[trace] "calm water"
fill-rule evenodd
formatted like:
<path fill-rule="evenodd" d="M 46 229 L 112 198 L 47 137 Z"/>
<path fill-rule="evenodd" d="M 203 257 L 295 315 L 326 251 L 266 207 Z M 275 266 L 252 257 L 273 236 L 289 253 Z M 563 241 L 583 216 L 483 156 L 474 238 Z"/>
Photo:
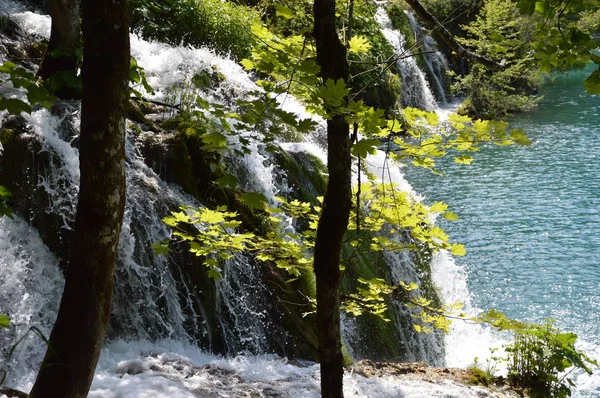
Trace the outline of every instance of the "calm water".
<path fill-rule="evenodd" d="M 482 309 L 497 308 L 518 319 L 536 321 L 549 317 L 555 318 L 559 326 L 579 333 L 583 348 L 600 355 L 600 218 L 600 96 L 587 95 L 581 83 L 587 74 L 583 71 L 557 77 L 542 90 L 545 98 L 537 110 L 513 119 L 514 125 L 525 129 L 532 141 L 531 147 L 500 147 L 489 145 L 475 155 L 476 161 L 470 166 L 460 166 L 445 162 L 442 168 L 446 175 L 440 178 L 426 173 L 410 173 L 406 176 L 417 191 L 424 194 L 427 202 L 444 201 L 462 218 L 458 221 L 442 223 L 454 240 L 467 246 L 468 254 L 457 261 L 465 266 L 469 276 L 469 285 L 475 305 Z M 580 379 L 582 386 L 577 395 L 600 397 L 600 376 Z"/>

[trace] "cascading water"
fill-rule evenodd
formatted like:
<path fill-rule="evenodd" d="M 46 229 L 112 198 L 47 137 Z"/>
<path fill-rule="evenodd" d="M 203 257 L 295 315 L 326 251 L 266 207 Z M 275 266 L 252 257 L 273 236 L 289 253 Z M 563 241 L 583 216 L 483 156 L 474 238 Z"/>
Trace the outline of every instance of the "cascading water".
<path fill-rule="evenodd" d="M 317 365 L 299 362 L 293 366 L 284 359 L 247 357 L 223 359 L 201 352 L 200 348 L 229 353 L 265 354 L 275 343 L 285 346 L 288 336 L 277 323 L 277 313 L 269 305 L 271 292 L 262 281 L 260 267 L 245 256 L 237 256 L 226 265 L 222 279 L 211 287 L 189 278 L 193 265 L 185 256 L 176 259 L 156 256 L 148 249 L 152 243 L 168 238 L 169 232 L 159 218 L 181 205 L 199 206 L 194 198 L 159 178 L 160 165 L 153 170 L 141 154 L 140 142 L 151 139 L 160 146 L 164 137 L 151 132 L 139 131 L 128 136 L 126 170 L 128 190 L 126 208 L 120 241 L 109 342 L 103 352 L 89 397 L 106 398 L 120 396 L 184 397 L 217 395 L 223 389 L 233 396 L 255 390 L 264 395 L 269 388 L 288 396 L 314 397 L 318 396 Z M 47 336 L 55 317 L 63 282 L 58 260 L 26 220 L 0 218 L 0 313 L 8 313 L 16 326 L 11 335 L 0 335 L 4 352 L 33 325 Z M 47 211 L 60 216 L 62 228 L 69 229 L 73 218 L 79 176 L 76 144 L 79 112 L 74 104 L 64 104 L 58 111 L 38 110 L 26 119 L 28 133 L 52 159 L 44 177 L 33 183 L 50 197 Z M 132 53 L 145 69 L 150 83 L 156 91 L 153 99 L 164 100 L 169 89 L 200 70 L 217 70 L 226 76 L 225 83 L 205 94 L 212 101 L 225 101 L 233 95 L 241 95 L 256 88 L 247 74 L 234 62 L 216 56 L 208 50 L 173 47 L 132 37 Z M 401 386 L 389 380 L 346 375 L 346 392 L 357 396 L 418 397 L 426 391 L 429 397 L 455 395 L 474 398 L 477 393 L 451 386 L 428 388 L 416 382 Z M 291 189 L 268 154 L 257 145 L 251 155 L 236 160 L 240 167 L 251 171 L 252 178 L 243 180 L 247 189 L 261 192 L 268 198 Z M 10 362 L 0 363 L 0 367 L 9 370 L 8 385 L 28 391 L 45 348 L 40 339 L 31 334 L 17 346 Z M 419 335 L 416 339 L 405 335 L 413 359 L 441 363 L 442 348 L 429 336 Z M 409 258 L 387 258 L 394 282 L 401 280 L 418 281 L 419 275 Z M 16 18 L 33 34 L 49 35 L 49 18 L 22 11 Z M 288 151 L 308 150 L 323 160 L 327 157 L 317 144 L 281 144 Z M 411 190 L 396 169 L 391 180 L 405 190 Z M 436 108 L 432 95 L 420 92 L 426 109 Z M 282 105 L 293 111 L 303 111 L 292 100 Z M 199 296 L 212 295 L 215 299 L 209 308 Z M 369 160 L 380 168 L 383 154 Z M 238 381 L 222 387 L 228 376 Z"/>
<path fill-rule="evenodd" d="M 449 69 L 447 60 L 438 49 L 435 39 L 421 27 L 412 13 L 408 12 L 407 16 L 411 27 L 416 36 L 418 42 L 420 42 L 423 52 L 423 58 L 427 66 L 428 72 L 429 82 L 432 82 L 435 89 L 435 93 L 440 103 L 446 103 L 447 101 L 445 90 L 446 73 Z"/>
<path fill-rule="evenodd" d="M 404 107 L 412 107 L 430 111 L 436 110 L 438 106 L 425 75 L 418 65 L 415 57 L 411 54 L 412 50 L 405 48 L 406 40 L 402 33 L 394 29 L 385 9 L 379 7 L 376 18 L 381 27 L 381 31 L 390 44 L 395 48 L 398 59 L 397 63 L 402 79 L 402 85 L 401 102 Z"/>

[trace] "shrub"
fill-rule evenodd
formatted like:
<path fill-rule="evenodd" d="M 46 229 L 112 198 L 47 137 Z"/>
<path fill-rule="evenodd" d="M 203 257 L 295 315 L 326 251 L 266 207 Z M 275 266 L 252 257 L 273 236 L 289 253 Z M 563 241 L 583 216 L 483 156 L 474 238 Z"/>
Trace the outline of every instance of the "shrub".
<path fill-rule="evenodd" d="M 454 88 L 458 94 L 467 95 L 462 109 L 464 113 L 483 118 L 497 118 L 508 114 L 531 109 L 536 105 L 539 99 L 533 96 L 543 81 L 528 43 L 535 32 L 536 24 L 530 17 L 522 16 L 512 0 L 488 0 L 474 22 L 463 27 L 468 33 L 468 38 L 458 38 L 465 47 L 498 63 L 499 68 L 491 68 L 478 64 L 472 65 L 469 74 L 458 79 Z"/>
<path fill-rule="evenodd" d="M 571 388 L 574 384 L 568 376 L 572 369 L 582 369 L 591 375 L 590 365 L 597 365 L 596 361 L 590 359 L 583 353 L 575 348 L 575 343 L 577 339 L 577 335 L 573 333 L 562 333 L 551 320 L 539 325 L 526 324 L 516 329 L 514 342 L 505 348 L 508 355 L 508 379 L 511 385 L 526 390 L 531 398 L 563 398 L 571 395 Z"/>
<path fill-rule="evenodd" d="M 162 0 L 158 2 L 152 2 L 145 0 L 137 0 L 131 29 L 145 39 L 161 41 L 173 45 L 209 46 L 221 54 L 230 54 L 234 58 L 239 60 L 247 56 L 255 42 L 255 38 L 250 31 L 250 26 L 255 22 L 259 21 L 259 15 L 252 9 L 229 2 L 223 2 L 219 0 Z"/>

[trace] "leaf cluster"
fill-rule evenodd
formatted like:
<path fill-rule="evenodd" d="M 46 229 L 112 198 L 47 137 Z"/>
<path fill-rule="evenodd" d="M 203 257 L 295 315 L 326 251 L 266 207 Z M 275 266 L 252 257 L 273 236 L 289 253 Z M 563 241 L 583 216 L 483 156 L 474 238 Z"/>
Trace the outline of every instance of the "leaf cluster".
<path fill-rule="evenodd" d="M 6 62 L 0 66 L 0 72 L 7 76 L 0 80 L 0 85 L 4 86 L 6 90 L 0 96 L 0 109 L 6 110 L 13 115 L 20 115 L 21 112 L 32 113 L 32 105 L 39 104 L 45 107 L 49 107 L 52 102 L 56 100 L 41 83 L 41 81 L 32 73 L 20 67 L 11 62 Z M 12 88 L 6 85 L 10 82 Z"/>
<path fill-rule="evenodd" d="M 476 321 L 486 323 L 499 330 L 513 332 L 513 342 L 505 346 L 506 358 L 508 365 L 508 381 L 515 387 L 527 390 L 529 396 L 536 398 L 563 398 L 571 396 L 571 387 L 576 386 L 569 375 L 575 369 L 582 370 L 589 374 L 593 373 L 590 366 L 598 366 L 597 362 L 575 347 L 578 335 L 568 332 L 563 332 L 557 328 L 552 320 L 547 320 L 540 324 L 535 324 L 511 320 L 498 311 L 492 310 L 475 318 Z"/>
<path fill-rule="evenodd" d="M 9 218 L 13 218 L 12 212 L 10 208 L 8 208 L 6 204 L 10 198 L 12 194 L 5 187 L 0 185 L 0 217 L 4 216 L 8 216 Z"/>
<path fill-rule="evenodd" d="M 538 61 L 534 56 L 532 40 L 537 33 L 537 18 L 520 14 L 516 4 L 510 0 L 486 0 L 475 20 L 463 28 L 467 35 L 457 40 L 468 49 L 498 63 L 500 68 L 492 68 L 479 64 L 472 65 L 468 74 L 457 78 L 453 88 L 457 93 L 467 95 L 462 108 L 464 112 L 486 118 L 497 118 L 512 113 L 528 110 L 534 107 L 539 99 L 533 96 L 543 81 L 538 70 Z"/>

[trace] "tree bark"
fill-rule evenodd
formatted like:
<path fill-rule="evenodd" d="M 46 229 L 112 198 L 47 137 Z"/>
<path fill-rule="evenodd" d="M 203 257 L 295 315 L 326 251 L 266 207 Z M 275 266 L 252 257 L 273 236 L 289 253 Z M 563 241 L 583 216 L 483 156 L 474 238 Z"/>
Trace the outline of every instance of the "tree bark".
<path fill-rule="evenodd" d="M 351 204 L 351 145 L 348 124 L 342 115 L 336 115 L 327 121 L 328 151 L 328 166 L 329 178 L 316 238 L 314 257 L 314 268 L 316 277 L 317 319 L 319 331 L 319 349 L 322 397 L 329 398 L 343 398 L 343 357 L 341 347 L 340 316 L 340 257 L 343 237 L 347 229 Z M 349 81 L 349 70 L 346 55 L 346 49 L 339 39 L 335 26 L 335 0 L 315 0 L 313 9 L 314 15 L 314 35 L 316 43 L 317 59 L 321 69 L 320 73 L 324 83 L 329 79 Z"/>
<path fill-rule="evenodd" d="M 421 4 L 419 0 L 406 0 L 406 2 L 422 21 L 429 30 L 433 32 L 435 31 L 448 47 L 452 51 L 457 54 L 458 57 L 465 58 L 469 61 L 479 63 L 495 69 L 501 69 L 501 65 L 494 61 L 479 54 L 474 53 L 466 49 L 455 39 L 453 34 L 444 26 Z"/>
<path fill-rule="evenodd" d="M 50 40 L 46 51 L 37 75 L 43 79 L 47 79 L 59 72 L 76 72 L 77 68 L 78 60 L 77 50 L 80 43 L 80 33 L 81 29 L 80 16 L 80 0 L 50 0 L 50 14 L 52 19 Z M 75 89 L 67 87 L 60 87 L 55 94 L 62 98 L 68 98 L 78 96 Z"/>
<path fill-rule="evenodd" d="M 72 254 L 66 277 L 65 287 L 56 322 L 50 336 L 49 346 L 29 398 L 85 398 L 91 384 L 109 320 L 116 254 L 125 203 L 124 146 L 125 122 L 124 118 L 127 107 L 128 79 L 130 59 L 128 19 L 128 0 L 82 0 L 84 49 L 84 60 L 82 69 L 83 91 L 80 145 L 80 166 L 81 178 Z"/>

